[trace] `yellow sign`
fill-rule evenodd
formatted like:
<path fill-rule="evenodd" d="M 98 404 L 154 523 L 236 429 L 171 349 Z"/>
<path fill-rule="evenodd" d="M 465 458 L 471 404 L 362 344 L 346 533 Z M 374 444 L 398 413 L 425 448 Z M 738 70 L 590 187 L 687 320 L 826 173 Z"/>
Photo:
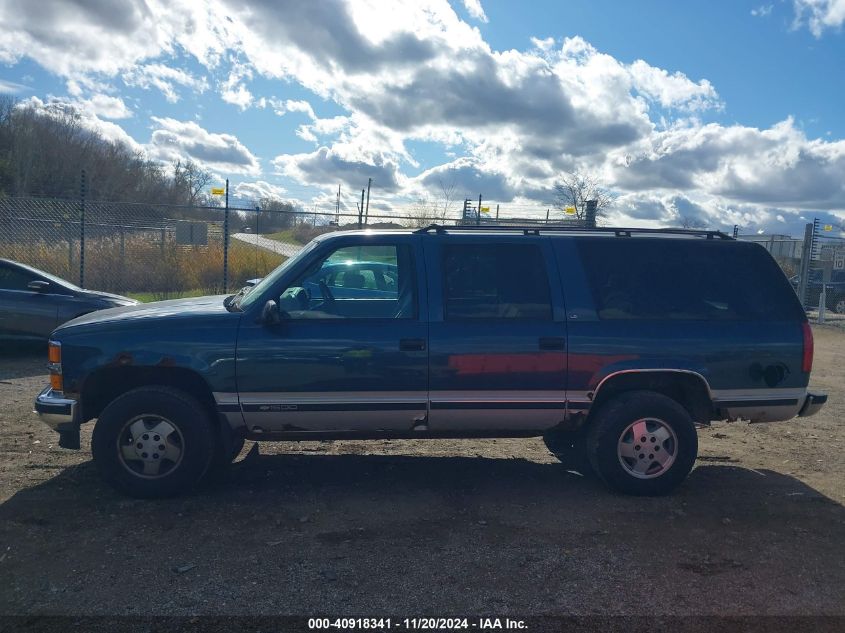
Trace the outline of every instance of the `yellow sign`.
<path fill-rule="evenodd" d="M 224 195 L 225 193 L 225 188 L 212 187 L 211 190 L 211 194 L 214 195 Z"/>
<path fill-rule="evenodd" d="M 564 210 L 567 215 L 575 215 L 576 213 L 576 208 L 573 206 L 566 206 Z"/>
<path fill-rule="evenodd" d="M 487 207 L 481 207 L 481 209 L 480 209 L 482 213 L 488 213 L 490 212 L 490 208 L 489 206 Z"/>
<path fill-rule="evenodd" d="M 833 230 L 833 226 L 828 224 L 829 225 L 824 225 L 823 230 L 826 231 L 831 231 Z"/>

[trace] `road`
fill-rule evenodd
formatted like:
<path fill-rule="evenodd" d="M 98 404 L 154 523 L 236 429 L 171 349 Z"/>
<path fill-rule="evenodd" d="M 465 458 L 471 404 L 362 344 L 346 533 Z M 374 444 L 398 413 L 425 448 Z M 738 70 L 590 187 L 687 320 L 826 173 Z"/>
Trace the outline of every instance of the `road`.
<path fill-rule="evenodd" d="M 251 233 L 235 233 L 231 236 L 237 240 L 251 244 L 286 257 L 291 257 L 297 254 L 303 247 L 302 245 L 291 243 L 282 242 Z"/>

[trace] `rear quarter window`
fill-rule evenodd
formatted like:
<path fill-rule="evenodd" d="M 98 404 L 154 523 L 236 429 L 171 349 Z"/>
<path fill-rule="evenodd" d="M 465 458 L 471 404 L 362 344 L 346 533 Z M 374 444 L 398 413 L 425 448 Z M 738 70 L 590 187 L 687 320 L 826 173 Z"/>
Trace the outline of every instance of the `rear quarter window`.
<path fill-rule="evenodd" d="M 779 267 L 763 248 L 751 243 L 705 240 L 638 238 L 582 238 L 577 241 L 580 255 L 600 319 L 707 320 L 739 321 L 744 320 L 802 320 L 804 316 L 794 292 Z"/>

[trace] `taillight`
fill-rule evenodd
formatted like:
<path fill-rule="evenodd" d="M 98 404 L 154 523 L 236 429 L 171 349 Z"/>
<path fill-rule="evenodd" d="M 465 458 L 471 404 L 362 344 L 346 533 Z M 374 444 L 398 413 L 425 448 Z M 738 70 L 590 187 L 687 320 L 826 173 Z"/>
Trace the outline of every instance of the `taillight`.
<path fill-rule="evenodd" d="M 813 362 L 814 350 L 814 344 L 812 331 L 809 322 L 805 321 L 802 325 L 803 343 L 802 371 L 806 373 L 811 372 Z"/>
<path fill-rule="evenodd" d="M 56 391 L 63 391 L 63 383 L 61 361 L 61 344 L 54 341 L 49 341 L 48 346 L 48 369 L 50 376 L 50 384 L 52 389 Z"/>

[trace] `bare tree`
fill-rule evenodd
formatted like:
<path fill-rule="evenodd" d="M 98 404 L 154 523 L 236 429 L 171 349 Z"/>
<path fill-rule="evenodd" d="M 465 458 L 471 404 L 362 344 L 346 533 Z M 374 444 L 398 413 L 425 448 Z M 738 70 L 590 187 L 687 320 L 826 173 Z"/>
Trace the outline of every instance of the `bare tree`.
<path fill-rule="evenodd" d="M 575 211 L 574 217 L 580 220 L 586 219 L 586 204 L 588 200 L 597 200 L 596 218 L 604 216 L 615 199 L 615 195 L 602 186 L 597 178 L 580 170 L 572 173 L 563 173 L 555 183 L 554 188 L 555 197 L 554 206 L 563 211 L 568 207 L 574 207 Z"/>
<path fill-rule="evenodd" d="M 190 206 L 194 206 L 205 203 L 207 199 L 205 189 L 212 179 L 212 174 L 202 168 L 192 160 L 188 159 L 185 163 L 178 159 L 173 165 L 173 181 L 174 189 L 181 194 L 180 197 L 184 196 L 183 201 Z"/>
<path fill-rule="evenodd" d="M 424 227 L 436 222 L 441 224 L 447 220 L 455 203 L 455 192 L 456 186 L 454 181 L 446 183 L 441 179 L 439 183 L 440 195 L 436 198 L 426 195 L 420 196 L 412 205 L 410 213 L 406 216 L 409 224 L 414 227 Z"/>

